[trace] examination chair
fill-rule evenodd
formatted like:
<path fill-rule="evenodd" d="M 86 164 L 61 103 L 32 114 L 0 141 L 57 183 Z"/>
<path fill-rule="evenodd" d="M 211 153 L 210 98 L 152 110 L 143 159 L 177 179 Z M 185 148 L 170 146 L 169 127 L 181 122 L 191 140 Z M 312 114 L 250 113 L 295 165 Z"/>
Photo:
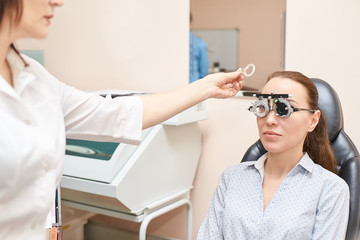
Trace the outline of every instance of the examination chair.
<path fill-rule="evenodd" d="M 360 214 L 359 210 L 360 200 L 360 160 L 359 153 L 351 140 L 344 131 L 343 117 L 341 105 L 337 94 L 333 88 L 326 82 L 320 79 L 311 78 L 311 79 L 315 84 L 319 93 L 319 106 L 325 115 L 327 120 L 329 140 L 334 151 L 338 164 L 339 172 L 339 176 L 345 180 L 349 186 L 350 192 L 350 211 L 346 236 L 346 240 L 355 240 L 359 239 L 360 221 Z M 252 145 L 246 152 L 242 160 L 243 161 L 255 161 L 266 152 L 259 138 L 259 140 Z"/>

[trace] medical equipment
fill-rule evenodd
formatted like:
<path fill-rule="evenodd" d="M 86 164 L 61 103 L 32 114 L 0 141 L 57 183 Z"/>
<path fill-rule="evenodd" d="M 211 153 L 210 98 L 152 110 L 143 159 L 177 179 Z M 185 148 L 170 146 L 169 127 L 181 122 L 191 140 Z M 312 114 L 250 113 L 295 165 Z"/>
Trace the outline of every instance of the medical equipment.
<path fill-rule="evenodd" d="M 143 141 L 138 145 L 120 143 L 68 140 L 64 169 L 61 184 L 62 203 L 66 206 L 119 218 L 135 222 L 141 222 L 139 240 L 145 239 L 147 226 L 152 219 L 158 216 L 183 205 L 188 206 L 188 239 L 191 239 L 192 212 L 190 198 L 190 192 L 195 174 L 201 150 L 201 132 L 197 122 L 208 118 L 204 104 L 200 103 L 163 123 L 143 131 Z"/>
<path fill-rule="evenodd" d="M 261 117 L 262 118 L 268 115 L 268 114 L 271 110 L 275 110 L 276 114 L 282 117 L 287 118 L 289 117 L 291 113 L 298 111 L 309 111 L 314 113 L 316 111 L 312 109 L 296 108 L 292 106 L 291 105 L 287 99 L 291 98 L 291 95 L 287 94 L 276 94 L 270 93 L 272 94 L 254 94 L 254 96 L 259 98 L 253 104 L 253 105 L 248 108 L 249 111 L 254 113 L 257 117 Z"/>
<path fill-rule="evenodd" d="M 245 77 L 249 77 L 253 75 L 255 71 L 255 65 L 251 63 L 252 64 L 248 64 L 246 67 L 242 68 L 239 68 L 242 70 L 243 74 Z M 251 72 L 248 72 L 249 69 L 251 69 Z"/>

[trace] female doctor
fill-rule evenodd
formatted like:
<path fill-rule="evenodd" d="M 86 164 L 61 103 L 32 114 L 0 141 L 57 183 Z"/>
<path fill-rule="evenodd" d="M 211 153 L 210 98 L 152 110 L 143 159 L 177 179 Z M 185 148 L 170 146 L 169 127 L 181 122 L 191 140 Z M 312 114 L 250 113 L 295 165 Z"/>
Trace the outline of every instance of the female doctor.
<path fill-rule="evenodd" d="M 176 114 L 210 97 L 223 98 L 234 96 L 242 86 L 242 78 L 241 71 L 213 74 L 182 88 L 167 93 L 133 97 L 109 99 L 82 92 L 59 81 L 34 60 L 20 54 L 14 45 L 15 40 L 22 38 L 45 38 L 48 34 L 48 30 L 55 8 L 63 4 L 63 0 L 0 0 L 0 9 L 0 145 L 0 239 L 45 239 L 45 221 L 53 200 L 56 187 L 59 183 L 65 155 L 65 137 L 91 140 L 95 137 L 100 140 L 133 143 L 139 142 L 141 138 L 141 130 L 162 122 Z"/>

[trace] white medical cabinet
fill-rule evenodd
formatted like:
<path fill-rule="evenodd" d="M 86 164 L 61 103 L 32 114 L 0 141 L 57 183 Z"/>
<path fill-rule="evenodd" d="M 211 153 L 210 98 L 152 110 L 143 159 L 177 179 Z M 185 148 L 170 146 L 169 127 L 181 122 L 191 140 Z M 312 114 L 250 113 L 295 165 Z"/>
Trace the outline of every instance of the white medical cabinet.
<path fill-rule="evenodd" d="M 86 141 L 67 139 L 66 156 L 61 184 L 61 192 L 62 204 L 70 207 L 141 223 L 139 239 L 145 239 L 147 225 L 153 218 L 186 204 L 188 208 L 188 239 L 191 239 L 191 225 L 192 213 L 189 198 L 201 151 L 201 133 L 197 122 L 208 117 L 203 103 L 200 103 L 163 123 L 150 128 L 143 131 L 143 141 L 138 145 L 119 143 Z"/>

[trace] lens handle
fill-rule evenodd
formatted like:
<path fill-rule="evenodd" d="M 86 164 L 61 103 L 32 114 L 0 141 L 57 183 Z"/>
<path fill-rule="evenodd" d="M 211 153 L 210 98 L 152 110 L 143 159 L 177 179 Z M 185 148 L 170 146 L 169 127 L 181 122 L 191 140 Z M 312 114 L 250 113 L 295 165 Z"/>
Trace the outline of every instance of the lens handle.
<path fill-rule="evenodd" d="M 255 71 L 255 65 L 251 63 L 252 64 L 248 64 L 245 68 L 241 68 L 242 71 L 244 76 L 247 77 L 249 77 L 253 75 Z"/>

